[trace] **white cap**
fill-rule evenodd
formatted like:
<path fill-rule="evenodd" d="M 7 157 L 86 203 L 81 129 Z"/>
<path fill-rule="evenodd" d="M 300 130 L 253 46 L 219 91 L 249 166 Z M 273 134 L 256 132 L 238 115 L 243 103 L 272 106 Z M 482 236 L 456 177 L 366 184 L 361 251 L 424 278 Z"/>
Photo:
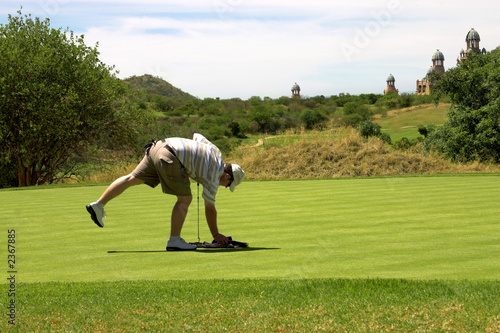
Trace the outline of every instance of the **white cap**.
<path fill-rule="evenodd" d="M 234 179 L 230 187 L 231 192 L 234 192 L 236 186 L 240 184 L 244 178 L 245 174 L 245 173 L 241 168 L 240 166 L 236 164 L 232 164 L 233 179 Z"/>

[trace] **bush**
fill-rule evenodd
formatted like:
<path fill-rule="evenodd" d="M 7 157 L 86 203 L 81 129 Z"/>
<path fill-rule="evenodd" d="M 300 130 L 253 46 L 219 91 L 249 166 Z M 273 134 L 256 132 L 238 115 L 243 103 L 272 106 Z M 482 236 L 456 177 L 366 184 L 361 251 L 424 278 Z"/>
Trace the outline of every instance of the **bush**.
<path fill-rule="evenodd" d="M 264 133 L 267 132 L 275 132 L 281 128 L 281 124 L 278 117 L 274 111 L 265 105 L 257 105 L 251 109 L 250 117 L 257 125 L 259 131 Z"/>
<path fill-rule="evenodd" d="M 423 139 L 421 138 L 411 139 L 411 140 L 405 137 L 404 137 L 399 140 L 395 142 L 394 141 L 393 147 L 398 150 L 407 150 L 413 147 L 422 142 L 423 142 Z"/>
<path fill-rule="evenodd" d="M 355 126 L 359 123 L 366 120 L 370 119 L 372 113 L 367 106 L 359 102 L 348 102 L 344 105 L 343 110 L 344 115 L 341 120 L 347 125 Z"/>
<path fill-rule="evenodd" d="M 391 139 L 390 135 L 381 131 L 381 126 L 370 121 L 370 120 L 366 120 L 361 122 L 356 126 L 357 129 L 360 133 L 362 137 L 366 138 L 373 137 L 377 137 L 379 138 L 386 143 L 391 144 Z"/>
<path fill-rule="evenodd" d="M 418 127 L 418 131 L 424 138 L 428 138 L 426 137 L 435 130 L 436 130 L 436 125 L 432 124 L 428 124 L 430 125 L 421 125 Z"/>
<path fill-rule="evenodd" d="M 359 123 L 356 127 L 360 133 L 364 138 L 367 138 L 373 136 L 379 136 L 381 133 L 381 126 L 372 122 L 368 120 Z"/>
<path fill-rule="evenodd" d="M 312 110 L 313 109 L 305 108 L 300 115 L 301 122 L 302 121 L 305 125 L 306 129 L 312 129 L 319 124 L 325 121 L 328 118 L 316 109 Z"/>
<path fill-rule="evenodd" d="M 158 110 L 162 112 L 165 112 L 172 111 L 174 108 L 172 101 L 172 100 L 159 95 L 158 95 L 154 97 L 155 108 Z"/>
<path fill-rule="evenodd" d="M 400 95 L 399 94 L 398 100 L 399 106 L 400 108 L 404 108 L 409 107 L 413 105 L 413 101 L 414 95 L 405 93 Z"/>

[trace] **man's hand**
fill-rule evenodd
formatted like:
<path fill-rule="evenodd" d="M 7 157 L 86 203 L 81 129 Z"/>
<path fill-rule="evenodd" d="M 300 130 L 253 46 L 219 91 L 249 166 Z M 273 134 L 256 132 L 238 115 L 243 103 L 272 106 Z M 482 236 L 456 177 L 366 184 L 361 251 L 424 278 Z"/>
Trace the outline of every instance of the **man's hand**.
<path fill-rule="evenodd" d="M 214 236 L 214 240 L 217 241 L 218 244 L 223 245 L 227 244 L 229 240 L 228 239 L 227 237 L 222 234 L 218 233 L 218 234 Z"/>

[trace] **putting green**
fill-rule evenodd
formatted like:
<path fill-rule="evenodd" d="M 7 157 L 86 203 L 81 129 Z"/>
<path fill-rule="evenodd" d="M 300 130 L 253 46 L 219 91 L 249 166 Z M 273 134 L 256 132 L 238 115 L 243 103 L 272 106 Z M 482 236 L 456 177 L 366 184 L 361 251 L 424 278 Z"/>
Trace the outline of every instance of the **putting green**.
<path fill-rule="evenodd" d="M 500 175 L 456 175 L 448 176 L 285 181 L 246 181 L 233 193 L 221 187 L 217 200 L 220 232 L 251 244 L 249 249 L 232 251 L 199 250 L 195 252 L 164 252 L 169 230 L 169 220 L 174 198 L 146 186 L 133 187 L 106 206 L 105 228 L 98 228 L 91 220 L 84 206 L 99 197 L 106 186 L 70 187 L 40 187 L 34 190 L 0 190 L 0 215 L 4 240 L 8 239 L 7 231 L 14 229 L 16 236 L 16 266 L 18 282 L 139 280 L 238 278 L 351 278 L 468 279 L 500 279 L 500 274 Z M 188 241 L 197 241 L 196 185 L 192 185 L 194 198 L 181 235 Z M 211 241 L 202 208 L 200 214 L 201 240 Z"/>

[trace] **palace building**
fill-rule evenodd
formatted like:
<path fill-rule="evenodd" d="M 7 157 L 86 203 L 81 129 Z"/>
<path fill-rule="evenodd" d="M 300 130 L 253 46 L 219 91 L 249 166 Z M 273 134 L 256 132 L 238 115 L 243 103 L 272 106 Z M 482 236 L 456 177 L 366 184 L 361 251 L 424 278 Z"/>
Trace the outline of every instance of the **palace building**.
<path fill-rule="evenodd" d="M 437 50 L 432 57 L 432 66 L 428 70 L 426 76 L 421 80 L 416 80 L 416 95 L 429 95 L 431 91 L 434 82 L 433 81 L 436 77 L 435 73 L 445 73 L 444 62 L 444 56 L 441 51 Z M 474 29 L 472 28 L 467 34 L 465 39 L 467 47 L 466 52 L 462 49 L 458 58 L 457 59 L 457 65 L 463 61 L 467 59 L 467 55 L 471 52 L 474 52 L 480 54 L 486 54 L 486 48 L 480 49 L 479 45 L 480 39 L 479 33 Z"/>

